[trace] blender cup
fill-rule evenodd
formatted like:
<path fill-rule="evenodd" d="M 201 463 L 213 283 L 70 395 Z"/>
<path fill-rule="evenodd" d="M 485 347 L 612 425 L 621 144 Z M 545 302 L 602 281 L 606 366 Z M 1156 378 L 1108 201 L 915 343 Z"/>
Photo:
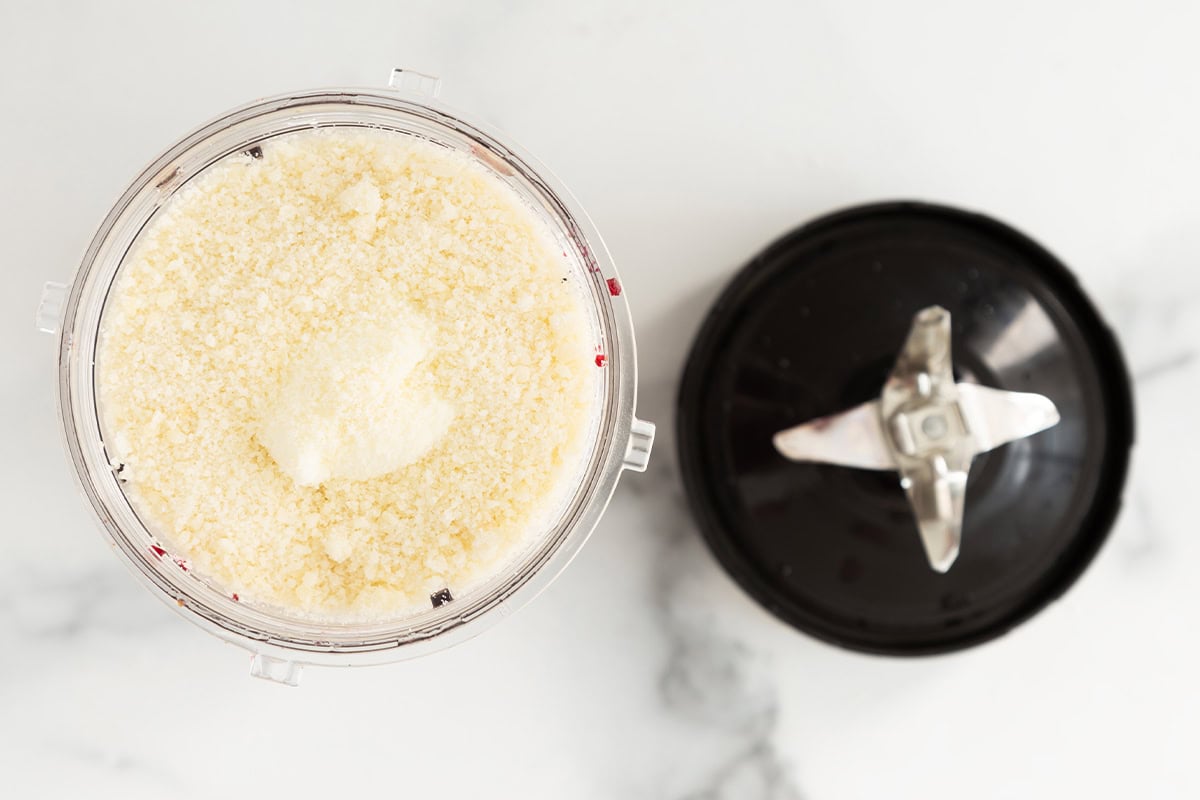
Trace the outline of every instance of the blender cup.
<path fill-rule="evenodd" d="M 601 517 L 623 470 L 644 471 L 653 441 L 654 425 L 635 418 L 636 358 L 631 316 L 612 259 L 590 220 L 567 190 L 542 166 L 500 134 L 436 102 L 438 79 L 406 70 L 394 70 L 387 89 L 328 89 L 281 95 L 242 106 L 197 129 L 162 154 L 133 181 L 101 224 L 69 286 L 48 283 L 37 315 L 40 329 L 58 334 L 57 399 L 63 434 L 77 482 L 115 551 L 142 582 L 190 622 L 253 653 L 252 675 L 296 685 L 302 664 L 359 665 L 395 661 L 438 650 L 475 635 L 542 591 L 578 552 Z M 195 573 L 139 517 L 124 493 L 118 467 L 110 463 L 98 414 L 95 353 L 109 290 L 142 230 L 182 186 L 215 162 L 282 134 L 333 126 L 370 127 L 412 136 L 466 153 L 514 190 L 552 231 L 585 295 L 600 373 L 594 416 L 576 490 L 549 525 L 501 571 L 461 597 L 444 592 L 431 597 L 432 607 L 414 615 L 371 622 L 321 622 L 239 601 Z"/>

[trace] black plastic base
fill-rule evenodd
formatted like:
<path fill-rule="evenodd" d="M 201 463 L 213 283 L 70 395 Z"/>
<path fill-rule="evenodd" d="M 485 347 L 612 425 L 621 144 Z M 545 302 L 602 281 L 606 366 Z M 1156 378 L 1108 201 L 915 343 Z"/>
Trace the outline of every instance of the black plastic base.
<path fill-rule="evenodd" d="M 926 654 L 955 650 L 996 637 L 1046 606 L 1079 576 L 1105 539 L 1119 508 L 1133 436 L 1133 401 L 1128 376 L 1116 340 L 1065 266 L 1034 242 L 996 220 L 950 208 L 902 201 L 854 208 L 819 219 L 777 240 L 737 275 L 713 307 L 694 344 L 680 389 L 677 423 L 681 468 L 692 508 L 712 552 L 748 593 L 782 620 L 821 639 L 853 649 L 890 654 Z M 1005 389 L 1045 394 L 1057 404 L 1063 420 L 1054 428 L 978 457 L 969 475 L 961 556 L 946 575 L 930 570 L 898 474 L 791 462 L 775 451 L 770 438 L 779 430 L 877 398 L 916 312 L 934 303 L 951 311 L 956 378 Z"/>

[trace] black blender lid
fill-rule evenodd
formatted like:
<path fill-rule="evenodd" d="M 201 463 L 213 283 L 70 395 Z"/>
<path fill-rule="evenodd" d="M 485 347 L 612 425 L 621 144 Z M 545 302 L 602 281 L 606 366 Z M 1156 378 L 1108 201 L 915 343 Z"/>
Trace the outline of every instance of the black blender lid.
<path fill-rule="evenodd" d="M 1129 378 L 1115 339 L 1072 275 L 1054 256 L 1022 234 L 988 217 L 942 206 L 900 202 L 859 207 L 826 216 L 789 233 L 754 258 L 724 290 L 701 328 L 685 369 L 679 396 L 677 427 L 681 471 L 692 508 L 711 550 L 739 584 L 767 609 L 798 629 L 847 648 L 889 654 L 924 654 L 955 650 L 996 637 L 1046 606 L 1078 578 L 1105 539 L 1118 511 L 1133 438 L 1133 404 Z M 789 460 L 772 445 L 775 433 L 877 399 L 918 312 L 933 305 L 950 312 L 953 380 L 1015 392 L 1038 393 L 1053 401 L 1062 419 L 1054 427 L 974 457 L 966 484 L 960 554 L 946 573 L 932 570 L 897 472 Z"/>

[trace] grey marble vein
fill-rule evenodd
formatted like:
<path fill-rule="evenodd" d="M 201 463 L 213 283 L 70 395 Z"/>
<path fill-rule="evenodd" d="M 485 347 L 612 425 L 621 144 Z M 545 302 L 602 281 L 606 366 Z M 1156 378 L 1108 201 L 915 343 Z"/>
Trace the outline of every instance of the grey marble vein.
<path fill-rule="evenodd" d="M 170 614 L 136 583 L 116 562 L 110 565 L 60 574 L 38 569 L 8 570 L 5 581 L 0 582 L 0 629 L 20 637 L 37 640 L 71 640 L 88 633 L 102 633 L 127 636 L 144 634 L 170 621 Z"/>
<path fill-rule="evenodd" d="M 1157 551 L 1161 545 L 1162 531 L 1148 494 L 1141 485 L 1134 483 L 1130 489 L 1128 504 L 1132 513 L 1133 523 L 1123 530 L 1119 539 L 1122 545 L 1121 552 L 1127 566 L 1141 562 L 1147 556 Z"/>
<path fill-rule="evenodd" d="M 765 742 L 756 742 L 751 748 L 735 756 L 716 773 L 706 788 L 686 796 L 685 800 L 799 800 L 800 796 L 791 782 L 778 754 L 770 744 Z"/>
<path fill-rule="evenodd" d="M 652 504 L 666 534 L 654 567 L 656 616 L 668 645 L 668 655 L 659 678 L 659 695 L 669 714 L 723 735 L 715 763 L 704 763 L 690 779 L 695 787 L 680 800 L 794 800 L 799 797 L 788 767 L 773 743 L 780 709 L 777 688 L 765 659 L 719 622 L 713 602 L 707 598 L 706 580 L 715 568 L 692 526 L 670 456 L 660 451 L 644 492 L 657 498 Z"/>
<path fill-rule="evenodd" d="M 1183 370 L 1191 366 L 1196 360 L 1197 352 L 1193 349 L 1188 349 L 1135 370 L 1133 377 L 1135 382 L 1143 384 Z"/>
<path fill-rule="evenodd" d="M 192 796 L 181 776 L 149 758 L 130 753 L 75 741 L 62 741 L 52 740 L 44 743 L 45 748 L 67 759 L 76 761 L 89 767 L 110 774 L 117 774 L 123 783 L 134 781 L 150 784 L 159 787 L 165 792 L 164 796 L 176 798 Z"/>

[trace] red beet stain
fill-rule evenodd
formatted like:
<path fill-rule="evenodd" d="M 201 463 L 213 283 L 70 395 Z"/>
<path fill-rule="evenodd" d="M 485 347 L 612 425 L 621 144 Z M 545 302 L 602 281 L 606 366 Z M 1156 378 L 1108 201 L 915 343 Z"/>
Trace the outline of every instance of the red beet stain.
<path fill-rule="evenodd" d="M 596 355 L 595 359 L 595 363 L 597 367 L 604 367 L 606 363 L 606 356 L 602 353 Z"/>
<path fill-rule="evenodd" d="M 615 297 L 620 295 L 622 290 L 619 282 L 617 278 L 614 277 L 607 279 L 607 284 L 610 294 Z"/>

